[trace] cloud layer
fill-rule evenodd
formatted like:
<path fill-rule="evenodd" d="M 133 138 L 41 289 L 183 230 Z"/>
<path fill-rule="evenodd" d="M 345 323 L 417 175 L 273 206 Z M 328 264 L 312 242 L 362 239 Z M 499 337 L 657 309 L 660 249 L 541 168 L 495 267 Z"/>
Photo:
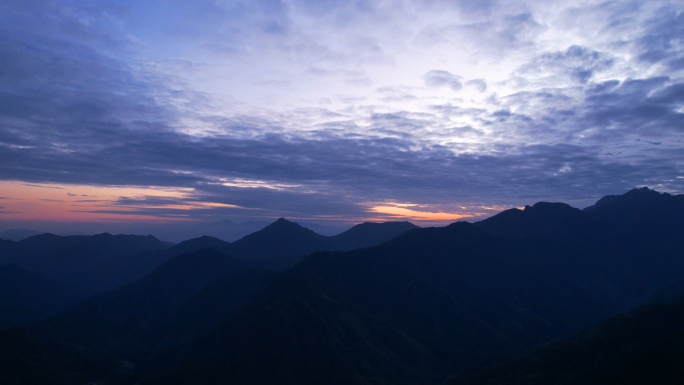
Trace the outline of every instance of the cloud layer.
<path fill-rule="evenodd" d="M 34 0 L 2 2 L 0 15 L 0 181 L 81 186 L 133 186 L 183 190 L 184 194 L 159 200 L 154 194 L 113 198 L 104 207 L 87 209 L 95 215 L 121 212 L 153 217 L 181 216 L 201 218 L 290 216 L 309 219 L 393 217 L 372 208 L 418 204 L 423 213 L 487 214 L 489 205 L 518 205 L 541 200 L 565 200 L 587 204 L 601 196 L 644 185 L 670 192 L 684 192 L 684 25 L 683 6 L 669 2 L 589 2 L 571 6 L 563 2 L 420 2 L 254 1 L 73 3 Z M 22 212 L 4 201 L 0 216 Z"/>

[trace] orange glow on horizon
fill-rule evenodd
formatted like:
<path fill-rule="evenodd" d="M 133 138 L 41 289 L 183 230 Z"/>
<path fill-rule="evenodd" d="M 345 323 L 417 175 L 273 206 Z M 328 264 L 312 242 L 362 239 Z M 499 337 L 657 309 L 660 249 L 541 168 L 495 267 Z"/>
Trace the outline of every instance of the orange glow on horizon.
<path fill-rule="evenodd" d="M 407 219 L 417 221 L 433 221 L 437 222 L 442 221 L 456 221 L 460 219 L 476 216 L 480 214 L 460 213 L 452 213 L 440 211 L 436 212 L 422 211 L 407 208 L 417 206 L 413 204 L 392 204 L 390 205 L 379 205 L 370 207 L 368 210 L 370 212 L 389 215 L 393 219 Z"/>
<path fill-rule="evenodd" d="M 48 221 L 65 221 L 72 222 L 79 221 L 100 222 L 123 221 L 144 221 L 151 222 L 184 221 L 191 220 L 186 212 L 193 209 L 212 208 L 239 208 L 239 206 L 213 202 L 193 202 L 182 201 L 194 190 L 187 188 L 174 188 L 116 186 L 110 187 L 36 183 L 36 184 L 14 181 L 0 182 L 0 219 L 8 219 Z M 154 203 L 129 206 L 116 202 L 121 199 L 149 199 L 166 198 L 172 200 L 167 204 Z M 135 210 L 158 209 L 177 210 L 177 213 L 158 215 L 139 213 Z"/>

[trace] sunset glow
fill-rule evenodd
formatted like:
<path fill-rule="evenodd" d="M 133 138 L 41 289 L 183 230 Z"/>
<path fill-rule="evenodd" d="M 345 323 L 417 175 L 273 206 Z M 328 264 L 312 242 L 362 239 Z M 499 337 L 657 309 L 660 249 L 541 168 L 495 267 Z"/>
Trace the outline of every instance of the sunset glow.
<path fill-rule="evenodd" d="M 446 212 L 432 212 L 416 210 L 407 207 L 417 206 L 415 205 L 381 205 L 372 207 L 367 211 L 374 213 L 386 214 L 390 219 L 395 220 L 428 221 L 455 221 L 467 218 L 477 217 L 479 214 L 448 213 Z"/>
<path fill-rule="evenodd" d="M 168 219 L 152 215 L 139 215 L 132 211 L 128 214 L 124 213 L 107 213 L 102 211 L 114 209 L 125 211 L 129 209 L 116 203 L 121 199 L 168 198 L 181 201 L 192 189 L 181 189 L 175 190 L 167 188 L 116 187 L 87 186 L 56 184 L 34 184 L 12 181 L 0 182 L 0 201 L 3 208 L 0 212 L 0 219 L 23 219 L 49 221 L 75 221 L 80 220 L 92 222 L 105 221 L 124 221 L 128 220 L 157 221 Z M 145 208 L 169 208 L 182 211 L 200 207 L 236 207 L 217 203 L 202 202 L 195 205 L 181 205 L 175 204 L 161 205 L 149 204 Z"/>

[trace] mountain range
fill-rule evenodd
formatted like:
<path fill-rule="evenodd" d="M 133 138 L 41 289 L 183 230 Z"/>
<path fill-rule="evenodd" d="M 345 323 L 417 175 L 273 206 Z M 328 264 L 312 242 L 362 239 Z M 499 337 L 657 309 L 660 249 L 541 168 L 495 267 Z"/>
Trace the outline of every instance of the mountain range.
<path fill-rule="evenodd" d="M 417 228 L 409 224 L 360 225 L 338 236 L 325 237 L 283 219 L 232 244 L 208 237 L 161 249 L 143 251 L 162 256 L 163 263 L 141 279 L 88 299 L 49 319 L 0 333 L 0 355 L 13 370 L 0 371 L 0 383 L 45 383 L 70 384 L 102 381 L 111 384 L 413 384 L 417 383 L 490 384 L 574 383 L 577 378 L 600 382 L 602 378 L 616 379 L 629 368 L 635 373 L 647 373 L 649 367 L 663 369 L 664 384 L 680 375 L 669 360 L 658 366 L 646 357 L 656 351 L 682 358 L 681 328 L 663 321 L 678 314 L 680 291 L 668 288 L 684 287 L 684 196 L 663 194 L 644 188 L 601 199 L 583 211 L 561 203 L 542 202 L 520 209 L 510 209 L 478 223 L 458 222 L 442 228 Z M 644 324 L 643 335 L 630 344 L 629 333 Z M 559 368 L 559 376 L 549 378 L 543 367 Z M 595 345 L 602 357 L 583 355 Z M 646 384 L 644 376 L 633 375 L 633 383 Z M 668 305 L 653 304 L 654 298 L 668 298 Z M 601 373 L 591 372 L 592 366 L 601 365 Z"/>

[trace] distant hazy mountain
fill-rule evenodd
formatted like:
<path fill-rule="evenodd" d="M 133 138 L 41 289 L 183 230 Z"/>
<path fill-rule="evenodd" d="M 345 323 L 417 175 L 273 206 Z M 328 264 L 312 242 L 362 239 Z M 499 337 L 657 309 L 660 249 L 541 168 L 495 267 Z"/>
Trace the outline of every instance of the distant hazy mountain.
<path fill-rule="evenodd" d="M 6 240 L 19 241 L 32 236 L 41 234 L 41 232 L 31 230 L 21 229 L 8 229 L 0 232 L 0 239 Z"/>
<path fill-rule="evenodd" d="M 102 292 L 120 287 L 126 284 L 134 282 L 144 277 L 166 262 L 177 256 L 206 248 L 220 249 L 229 245 L 229 243 L 216 238 L 205 236 L 197 238 L 191 239 L 162 250 L 158 249 L 143 251 L 133 255 L 118 255 L 111 257 L 99 265 L 98 273 L 91 275 L 91 279 Z"/>
<path fill-rule="evenodd" d="M 237 223 L 229 220 L 223 220 L 214 222 L 195 222 L 178 224 L 178 223 L 155 225 L 135 224 L 131 227 L 127 227 L 127 231 L 131 231 L 135 233 L 142 234 L 152 233 L 160 239 L 167 240 L 174 242 L 180 242 L 189 239 L 204 236 L 209 236 L 220 239 L 224 241 L 231 242 L 241 238 L 268 225 L 270 222 L 260 221 L 249 221 L 241 223 Z"/>
<path fill-rule="evenodd" d="M 684 383 L 684 298 L 672 302 L 649 305 L 605 321 L 571 338 L 542 348 L 528 355 L 480 370 L 451 382 L 452 385 L 528 385 L 551 384 L 620 385 L 679 385 Z"/>
<path fill-rule="evenodd" d="M 113 235 L 105 233 L 91 236 L 59 236 L 51 234 L 43 234 L 27 238 L 16 243 L 18 255 L 14 257 L 14 262 L 25 269 L 35 272 L 52 279 L 69 284 L 83 290 L 98 292 L 109 288 L 109 281 L 116 271 L 122 269 L 121 262 L 129 263 L 127 259 L 122 257 L 135 255 L 143 251 L 160 250 L 167 249 L 169 245 L 151 236 L 121 235 Z"/>
<path fill-rule="evenodd" d="M 71 305 L 84 298 L 85 294 L 80 292 L 74 288 L 27 271 L 13 264 L 0 266 L 0 329 L 36 322 L 48 316 L 53 315 Z"/>

